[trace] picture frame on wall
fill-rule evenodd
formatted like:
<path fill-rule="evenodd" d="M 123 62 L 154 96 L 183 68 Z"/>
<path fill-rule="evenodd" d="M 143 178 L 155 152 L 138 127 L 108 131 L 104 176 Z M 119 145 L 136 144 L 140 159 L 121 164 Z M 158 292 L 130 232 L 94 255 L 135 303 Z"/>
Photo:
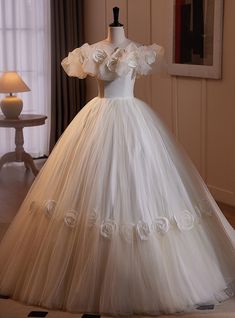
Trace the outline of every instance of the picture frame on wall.
<path fill-rule="evenodd" d="M 170 21 L 169 26 L 169 42 L 168 71 L 171 75 L 187 76 L 216 79 L 220 79 L 222 75 L 222 52 L 223 20 L 223 0 L 172 0 L 169 4 Z"/>

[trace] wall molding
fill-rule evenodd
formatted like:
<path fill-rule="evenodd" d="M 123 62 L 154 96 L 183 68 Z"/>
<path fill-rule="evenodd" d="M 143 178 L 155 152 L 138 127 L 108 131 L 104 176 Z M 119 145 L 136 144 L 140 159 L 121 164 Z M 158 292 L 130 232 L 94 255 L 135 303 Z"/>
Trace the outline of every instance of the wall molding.
<path fill-rule="evenodd" d="M 207 186 L 212 194 L 214 198 L 216 198 L 217 201 L 223 202 L 230 205 L 235 206 L 235 194 L 234 192 L 227 189 L 221 188 L 217 186 L 209 184 L 207 184 Z"/>
<path fill-rule="evenodd" d="M 205 182 L 206 182 L 207 178 L 206 165 L 206 153 L 207 129 L 207 80 L 202 78 L 201 83 L 201 118 L 200 145 L 200 161 L 201 175 Z"/>
<path fill-rule="evenodd" d="M 173 76 L 172 79 L 172 115 L 173 131 L 177 140 L 179 140 L 179 118 L 178 101 L 178 80 L 177 76 Z"/>

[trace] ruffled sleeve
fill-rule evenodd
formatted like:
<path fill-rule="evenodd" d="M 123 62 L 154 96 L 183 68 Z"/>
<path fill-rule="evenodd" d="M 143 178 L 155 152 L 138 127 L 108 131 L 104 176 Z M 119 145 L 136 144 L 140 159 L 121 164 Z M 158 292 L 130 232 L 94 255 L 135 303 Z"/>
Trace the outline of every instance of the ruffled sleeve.
<path fill-rule="evenodd" d="M 165 55 L 165 51 L 164 48 L 156 44 L 153 44 L 154 48 L 152 49 L 154 49 L 156 53 L 156 57 L 154 62 L 151 66 L 151 73 L 154 74 L 158 74 L 162 76 L 166 76 L 167 74 L 167 63 Z"/>
<path fill-rule="evenodd" d="M 84 64 L 87 59 L 88 59 L 89 51 L 89 46 L 87 43 L 85 44 L 79 48 L 74 49 L 72 52 L 69 52 L 68 56 L 62 60 L 61 64 L 64 70 L 69 76 L 73 77 L 77 77 L 81 79 L 82 79 L 86 78 L 87 74 L 87 73 L 84 69 Z"/>
<path fill-rule="evenodd" d="M 100 72 L 104 63 L 107 59 L 107 54 L 103 48 L 99 45 L 90 45 L 86 43 L 79 48 L 77 48 L 71 52 L 70 52 L 68 56 L 62 60 L 61 64 L 66 73 L 70 76 L 75 77 L 82 79 L 86 78 L 88 74 L 93 77 L 97 76 L 98 77 L 100 76 Z"/>
<path fill-rule="evenodd" d="M 145 46 L 147 45 L 140 46 L 135 49 L 134 50 L 131 46 L 129 54 L 127 56 L 127 64 L 131 69 L 132 67 L 137 77 L 138 76 L 147 75 L 153 72 L 153 65 L 155 71 L 156 69 L 162 63 L 164 55 L 164 48 L 156 44 L 151 44 L 153 45 Z"/>

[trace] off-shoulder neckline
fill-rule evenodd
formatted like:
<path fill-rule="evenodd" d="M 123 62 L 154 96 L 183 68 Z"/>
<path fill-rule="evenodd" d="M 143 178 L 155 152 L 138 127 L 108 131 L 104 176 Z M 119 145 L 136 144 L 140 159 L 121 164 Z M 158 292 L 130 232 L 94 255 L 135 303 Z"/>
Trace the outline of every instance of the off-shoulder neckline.
<path fill-rule="evenodd" d="M 103 46 L 112 48 L 116 48 L 125 49 L 131 45 L 133 45 L 137 48 L 141 46 L 143 46 L 143 44 L 127 39 L 129 42 L 126 46 L 123 46 L 124 41 L 118 44 L 116 44 L 112 43 L 105 39 L 105 40 L 100 41 L 92 44 L 86 43 L 91 46 L 95 46 L 95 47 L 100 45 Z"/>
<path fill-rule="evenodd" d="M 147 45 L 146 44 L 142 44 L 135 42 L 131 41 L 127 46 L 123 47 L 116 45 L 117 46 L 106 43 L 103 41 L 99 41 L 101 42 L 98 42 L 91 44 L 87 42 L 82 45 L 82 47 L 86 47 L 85 46 L 96 49 L 97 48 L 106 48 L 110 50 L 108 51 L 113 51 L 118 49 L 127 50 L 127 52 L 129 48 L 134 48 L 132 49 L 136 50 L 140 48 L 149 47 L 153 47 L 151 46 L 157 45 L 155 43 Z"/>
<path fill-rule="evenodd" d="M 152 67 L 151 65 L 155 62 L 156 58 L 159 60 L 163 54 L 162 47 L 154 43 L 150 45 L 143 45 L 137 46 L 137 43 L 131 41 L 125 48 L 120 48 L 112 46 L 102 41 L 93 44 L 85 43 L 80 47 L 69 53 L 68 57 L 63 60 L 63 64 L 68 70 L 68 74 L 82 78 L 86 77 L 86 75 L 96 76 L 101 79 L 110 80 L 116 75 L 121 76 L 128 73 L 130 70 L 136 76 L 146 75 L 151 72 Z"/>

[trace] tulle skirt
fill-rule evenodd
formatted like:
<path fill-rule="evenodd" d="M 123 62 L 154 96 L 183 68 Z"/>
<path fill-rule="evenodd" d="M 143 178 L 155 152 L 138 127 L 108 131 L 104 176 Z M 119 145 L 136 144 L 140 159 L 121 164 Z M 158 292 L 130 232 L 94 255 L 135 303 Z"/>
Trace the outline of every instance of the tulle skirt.
<path fill-rule="evenodd" d="M 74 312 L 85 312 L 115 315 L 145 314 L 156 315 L 160 314 L 190 311 L 200 304 L 209 303 L 216 304 L 233 295 L 235 275 L 235 244 L 234 231 L 222 214 L 190 160 L 160 120 L 145 103 L 135 98 L 102 98 L 96 97 L 81 110 L 66 130 L 38 175 L 20 209 L 4 237 L 0 249 L 0 293 L 27 303 Z"/>

